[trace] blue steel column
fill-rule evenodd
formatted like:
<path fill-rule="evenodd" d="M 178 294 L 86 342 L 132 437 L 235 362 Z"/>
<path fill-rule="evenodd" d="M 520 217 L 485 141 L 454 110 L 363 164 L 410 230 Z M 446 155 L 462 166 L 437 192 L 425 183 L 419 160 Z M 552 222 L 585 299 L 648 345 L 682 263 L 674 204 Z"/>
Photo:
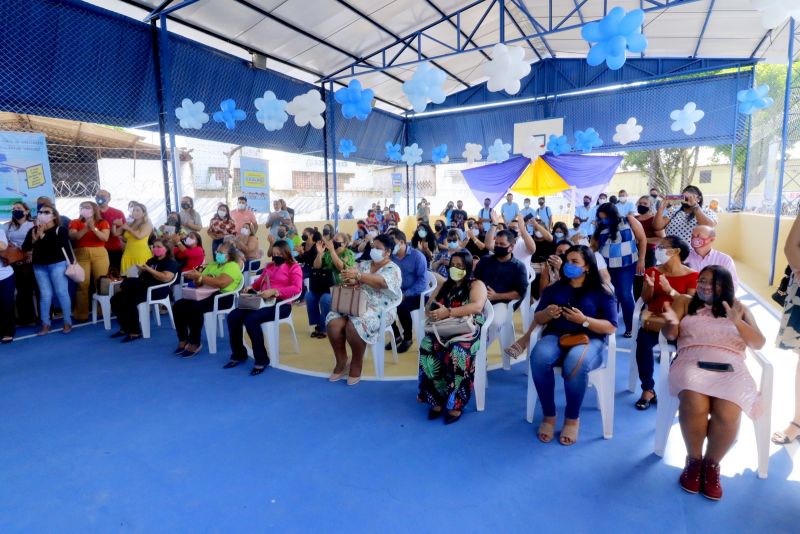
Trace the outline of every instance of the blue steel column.
<path fill-rule="evenodd" d="M 181 177 L 178 172 L 178 150 L 176 146 L 175 135 L 175 122 L 172 109 L 173 102 L 171 91 L 170 71 L 169 36 L 167 29 L 167 17 L 162 14 L 159 18 L 160 25 L 159 36 L 159 60 L 161 67 L 160 71 L 163 90 L 164 104 L 163 108 L 164 112 L 164 118 L 170 146 L 170 158 L 173 180 L 176 211 L 179 209 L 182 194 L 181 187 Z M 166 205 L 169 207 L 169 200 Z"/>
<path fill-rule="evenodd" d="M 328 144 L 327 133 L 328 127 L 327 112 L 324 117 L 325 119 L 323 129 L 323 155 L 324 173 L 325 195 L 325 220 L 331 219 L 330 218 L 329 180 L 328 169 Z M 320 87 L 321 95 L 327 106 L 328 101 L 328 97 L 323 83 Z"/>
<path fill-rule="evenodd" d="M 735 164 L 735 154 L 737 142 L 736 136 L 738 117 L 738 111 L 733 112 L 733 140 L 731 146 L 730 169 L 729 191 L 727 208 L 731 208 L 733 184 L 736 165 Z M 740 76 L 740 67 L 737 71 L 737 87 Z M 699 48 L 699 41 L 698 46 Z"/>
<path fill-rule="evenodd" d="M 336 152 L 335 115 L 335 108 L 332 97 L 327 105 L 330 116 L 330 132 L 331 146 L 332 168 L 333 198 L 333 208 L 334 212 L 333 217 L 333 225 L 336 232 L 338 232 L 338 221 L 339 215 L 337 189 Z M 329 95 L 334 95 L 334 83 L 330 81 L 329 88 Z"/>
<path fill-rule="evenodd" d="M 788 117 L 790 109 L 790 96 L 792 84 L 795 33 L 796 29 L 796 23 L 794 18 L 790 18 L 790 24 L 787 74 L 784 97 L 784 104 L 781 143 L 781 152 L 780 167 L 777 188 L 777 197 L 775 207 L 772 251 L 770 264 L 769 285 L 773 285 L 780 225 L 780 220 L 782 208 L 782 194 L 784 179 L 788 145 Z"/>

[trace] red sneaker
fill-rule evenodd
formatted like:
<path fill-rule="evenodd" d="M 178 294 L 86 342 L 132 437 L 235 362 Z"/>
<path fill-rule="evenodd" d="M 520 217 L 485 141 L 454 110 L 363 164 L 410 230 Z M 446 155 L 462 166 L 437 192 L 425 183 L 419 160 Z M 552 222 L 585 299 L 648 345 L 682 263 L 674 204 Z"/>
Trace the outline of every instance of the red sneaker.
<path fill-rule="evenodd" d="M 723 490 L 720 483 L 720 466 L 704 459 L 702 472 L 703 471 L 701 491 L 702 495 L 709 499 L 716 501 L 720 500 L 723 494 Z"/>
<path fill-rule="evenodd" d="M 692 494 L 697 494 L 701 486 L 701 474 L 703 466 L 703 460 L 691 458 L 687 456 L 685 467 L 679 479 L 680 486 L 686 491 Z"/>

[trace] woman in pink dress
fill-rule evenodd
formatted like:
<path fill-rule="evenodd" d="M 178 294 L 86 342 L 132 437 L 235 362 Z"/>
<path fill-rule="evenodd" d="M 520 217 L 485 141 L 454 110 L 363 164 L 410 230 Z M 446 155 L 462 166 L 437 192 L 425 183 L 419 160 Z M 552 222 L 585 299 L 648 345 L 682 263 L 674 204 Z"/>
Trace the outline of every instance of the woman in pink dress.
<path fill-rule="evenodd" d="M 761 411 L 760 399 L 755 382 L 745 366 L 746 348 L 758 350 L 764 345 L 765 339 L 749 310 L 734 298 L 734 289 L 731 273 L 719 266 L 708 266 L 699 273 L 695 297 L 676 299 L 672 306 L 665 304 L 664 316 L 667 322 L 662 331 L 667 339 L 677 340 L 678 354 L 669 371 L 669 392 L 680 399 L 679 420 L 687 451 L 686 465 L 679 479 L 682 488 L 691 493 L 700 492 L 709 499 L 718 500 L 723 496 L 719 478 L 719 463 L 735 441 L 742 411 L 755 418 Z M 703 456 L 703 444 L 708 442 Z"/>

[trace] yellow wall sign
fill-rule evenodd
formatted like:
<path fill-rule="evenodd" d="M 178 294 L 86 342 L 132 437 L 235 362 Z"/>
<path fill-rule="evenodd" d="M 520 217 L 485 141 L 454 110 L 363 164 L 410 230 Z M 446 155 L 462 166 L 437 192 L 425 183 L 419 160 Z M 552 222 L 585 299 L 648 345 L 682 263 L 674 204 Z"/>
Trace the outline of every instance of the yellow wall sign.
<path fill-rule="evenodd" d="M 27 183 L 29 190 L 44 185 L 46 182 L 44 170 L 42 164 L 38 164 L 26 168 L 25 170 L 27 178 Z"/>
<path fill-rule="evenodd" d="M 266 188 L 266 173 L 262 172 L 254 171 L 245 171 L 243 175 L 244 180 L 243 187 L 262 188 Z"/>

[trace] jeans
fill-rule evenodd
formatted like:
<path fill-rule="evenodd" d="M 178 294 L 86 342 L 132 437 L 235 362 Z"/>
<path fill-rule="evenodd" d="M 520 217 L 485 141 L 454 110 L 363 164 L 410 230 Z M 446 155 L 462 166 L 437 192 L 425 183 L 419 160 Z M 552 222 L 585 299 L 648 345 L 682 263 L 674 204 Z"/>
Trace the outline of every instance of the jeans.
<path fill-rule="evenodd" d="M 324 293 L 320 294 L 309 290 L 306 294 L 306 306 L 310 325 L 316 326 L 316 328 L 319 332 L 326 333 L 326 325 L 325 320 L 331 308 L 331 293 Z"/>
<path fill-rule="evenodd" d="M 275 305 L 255 310 L 236 309 L 228 314 L 227 321 L 232 354 L 231 359 L 237 361 L 245 361 L 247 357 L 247 352 L 243 342 L 243 327 L 247 330 L 251 343 L 256 366 L 267 366 L 270 362 L 261 326 L 265 322 L 272 321 L 275 317 Z M 280 309 L 280 318 L 285 318 L 289 316 L 292 310 L 290 305 L 282 305 Z"/>
<path fill-rule="evenodd" d="M 403 341 L 412 341 L 413 335 L 413 328 L 411 312 L 419 309 L 420 303 L 420 295 L 411 295 L 404 298 L 397 308 L 397 314 L 398 320 L 403 329 Z M 399 338 L 400 332 L 396 321 L 392 326 L 395 338 Z"/>
<path fill-rule="evenodd" d="M 588 383 L 588 372 L 601 366 L 605 341 L 601 339 L 591 338 L 588 346 L 580 345 L 567 349 L 562 349 L 559 345 L 559 336 L 550 334 L 542 337 L 531 350 L 530 362 L 533 379 L 542 408 L 545 417 L 555 417 L 556 409 L 554 396 L 555 380 L 553 368 L 561 365 L 565 388 L 566 402 L 565 418 L 575 419 L 579 417 L 581 407 Z M 585 355 L 578 370 L 574 370 L 585 350 Z"/>
<path fill-rule="evenodd" d="M 13 337 L 15 334 L 14 308 L 15 304 L 14 294 L 15 290 L 15 275 L 13 274 L 0 281 L 0 337 Z M 22 297 L 27 299 L 29 295 L 25 295 Z"/>
<path fill-rule="evenodd" d="M 632 332 L 632 322 L 635 303 L 633 297 L 633 287 L 636 270 L 636 263 L 628 266 L 608 269 L 617 299 L 622 308 L 623 318 L 626 332 Z"/>
<path fill-rule="evenodd" d="M 643 391 L 653 390 L 655 385 L 653 376 L 654 374 L 654 362 L 653 349 L 658 342 L 659 336 L 658 332 L 650 332 L 640 327 L 637 337 L 636 353 L 635 355 L 640 379 Z"/>
<path fill-rule="evenodd" d="M 40 312 L 42 324 L 46 326 L 50 326 L 50 311 L 54 293 L 57 298 L 62 311 L 65 325 L 72 325 L 71 314 L 71 301 L 68 287 L 68 280 L 66 277 L 65 272 L 67 265 L 66 261 L 59 262 L 47 265 L 34 265 L 34 272 L 37 283 L 39 287 L 40 297 Z"/>
<path fill-rule="evenodd" d="M 220 238 L 221 239 L 213 239 L 212 242 L 212 252 L 211 250 L 212 257 L 216 252 L 217 248 L 224 242 L 224 239 Z"/>

